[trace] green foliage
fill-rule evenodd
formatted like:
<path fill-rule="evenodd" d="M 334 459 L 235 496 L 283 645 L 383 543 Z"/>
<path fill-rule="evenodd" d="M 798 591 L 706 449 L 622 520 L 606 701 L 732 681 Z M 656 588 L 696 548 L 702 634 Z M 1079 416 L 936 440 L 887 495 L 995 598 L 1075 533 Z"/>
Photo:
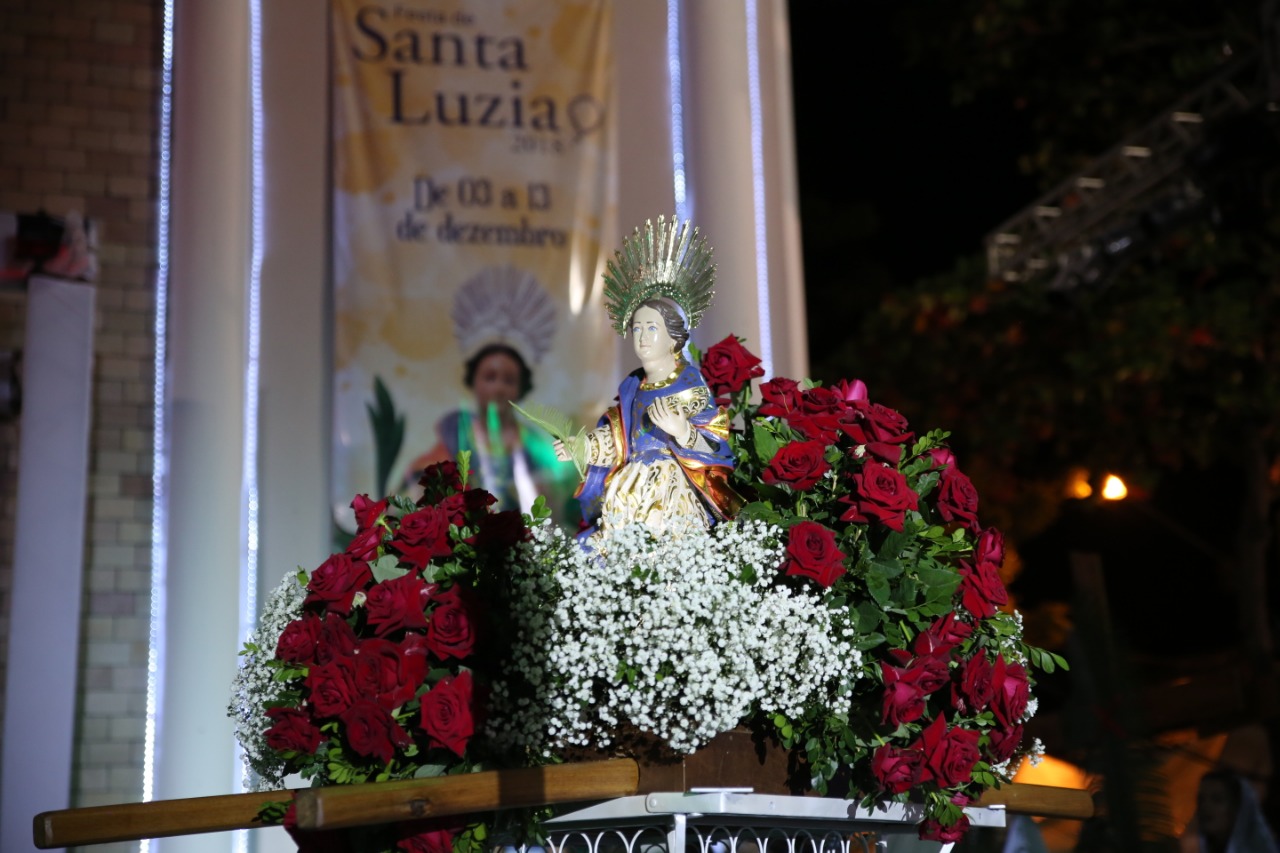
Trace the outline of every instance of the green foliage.
<path fill-rule="evenodd" d="M 374 400 L 366 406 L 374 441 L 376 458 L 375 469 L 376 494 L 387 495 L 393 467 L 403 445 L 405 426 L 405 420 L 402 414 L 397 413 L 391 394 L 379 376 L 374 378 Z"/>

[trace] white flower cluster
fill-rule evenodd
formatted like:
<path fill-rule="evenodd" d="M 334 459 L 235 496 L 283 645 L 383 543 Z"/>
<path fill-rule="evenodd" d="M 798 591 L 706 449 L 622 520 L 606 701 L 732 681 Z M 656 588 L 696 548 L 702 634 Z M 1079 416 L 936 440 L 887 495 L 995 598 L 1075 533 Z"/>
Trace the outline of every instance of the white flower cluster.
<path fill-rule="evenodd" d="M 777 527 L 749 519 L 656 539 L 643 524 L 614 528 L 593 540 L 594 550 L 589 552 L 552 525 L 537 526 L 513 565 L 513 605 L 518 635 L 505 679 L 496 685 L 489 734 L 508 745 L 540 750 L 571 746 L 608 746 L 624 722 L 664 741 L 676 752 L 691 752 L 757 711 L 798 716 L 810 702 L 831 703 L 850 692 L 861 662 L 852 626 L 815 591 L 797 592 L 776 582 L 784 533 Z"/>
<path fill-rule="evenodd" d="M 285 765 L 266 744 L 265 733 L 270 726 L 266 713 L 266 703 L 275 698 L 279 691 L 279 684 L 274 680 L 275 668 L 266 665 L 273 658 L 279 638 L 288 624 L 300 616 L 306 588 L 298 579 L 296 571 L 286 575 L 266 599 L 256 628 L 250 635 L 246 643 L 257 646 L 262 652 L 243 655 L 237 674 L 233 680 L 228 714 L 235 722 L 235 736 L 241 745 L 246 789 L 252 791 L 272 790 L 282 786 L 285 773 Z"/>

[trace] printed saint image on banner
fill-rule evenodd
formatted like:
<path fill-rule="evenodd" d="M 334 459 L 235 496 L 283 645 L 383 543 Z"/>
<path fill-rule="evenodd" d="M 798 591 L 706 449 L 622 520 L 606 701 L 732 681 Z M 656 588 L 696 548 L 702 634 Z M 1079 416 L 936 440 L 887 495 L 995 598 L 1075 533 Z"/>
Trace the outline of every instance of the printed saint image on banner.
<path fill-rule="evenodd" d="M 500 498 L 501 509 L 526 509 L 542 493 L 561 522 L 575 521 L 576 470 L 556 460 L 547 434 L 517 418 L 508 401 L 541 403 L 578 417 L 593 416 L 614 393 L 617 349 L 601 303 L 601 273 L 616 241 L 616 132 L 611 109 L 614 92 L 608 3 L 602 0 L 527 3 L 456 0 L 421 4 L 332 0 L 334 370 L 333 508 L 339 526 L 349 527 L 351 494 L 414 493 L 420 468 L 470 450 L 474 480 Z"/>

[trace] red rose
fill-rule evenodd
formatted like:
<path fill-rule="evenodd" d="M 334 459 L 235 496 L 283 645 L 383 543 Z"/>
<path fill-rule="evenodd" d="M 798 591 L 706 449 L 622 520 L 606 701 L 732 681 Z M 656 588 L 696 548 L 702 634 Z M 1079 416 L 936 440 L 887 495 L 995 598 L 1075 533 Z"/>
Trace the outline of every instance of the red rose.
<path fill-rule="evenodd" d="M 945 658 L 933 655 L 916 657 L 907 670 L 916 681 L 923 692 L 927 695 L 932 693 L 949 683 L 950 677 L 948 662 Z"/>
<path fill-rule="evenodd" d="M 800 401 L 800 390 L 797 381 L 782 377 L 776 377 L 760 385 L 762 401 L 757 413 L 762 417 L 777 417 L 786 419 L 793 413 L 799 411 Z"/>
<path fill-rule="evenodd" d="M 449 657 L 464 658 L 472 653 L 476 640 L 474 629 L 474 609 L 472 596 L 456 584 L 447 591 L 435 597 L 436 605 L 431 612 L 426 637 L 426 646 L 441 660 Z"/>
<path fill-rule="evenodd" d="M 274 722 L 265 733 L 266 742 L 272 748 L 278 750 L 314 754 L 324 739 L 318 727 L 314 725 L 306 712 L 295 708 L 277 707 L 267 709 L 267 716 Z"/>
<path fill-rule="evenodd" d="M 776 452 L 763 474 L 762 478 L 765 483 L 786 485 L 797 491 L 802 491 L 812 488 L 830 468 L 824 457 L 825 445 L 816 441 L 796 441 L 783 446 Z"/>
<path fill-rule="evenodd" d="M 420 570 L 426 566 L 432 558 L 449 556 L 452 552 L 449 536 L 450 521 L 445 511 L 436 507 L 425 507 L 403 517 L 391 541 L 391 546 L 414 568 Z"/>
<path fill-rule="evenodd" d="M 1026 712 L 1029 696 L 1029 687 L 1026 672 L 1021 664 L 1006 664 L 1003 655 L 998 655 L 992 674 L 993 694 L 991 706 L 996 718 L 1005 729 L 1012 729 L 1020 723 Z"/>
<path fill-rule="evenodd" d="M 464 755 L 467 744 L 474 731 L 474 719 L 471 706 L 473 686 L 471 672 L 464 670 L 456 676 L 444 678 L 422 696 L 420 725 L 432 743 L 449 749 L 460 757 Z"/>
<path fill-rule="evenodd" d="M 396 833 L 399 837 L 396 843 L 396 848 L 410 853 L 453 853 L 454 838 L 464 829 L 462 825 L 449 822 L 449 819 L 432 819 L 432 820 L 403 823 L 396 826 Z"/>
<path fill-rule="evenodd" d="M 970 822 L 968 816 L 962 813 L 954 823 L 946 825 L 933 818 L 929 818 L 921 823 L 919 831 L 919 839 L 927 841 L 936 841 L 946 844 L 957 842 L 962 839 L 970 828 Z"/>
<path fill-rule="evenodd" d="M 321 625 L 316 645 L 315 662 L 321 664 L 326 664 L 336 659 L 351 655 L 354 651 L 357 641 L 355 634 L 348 621 L 336 613 L 327 613 Z"/>
<path fill-rule="evenodd" d="M 848 504 L 850 508 L 841 516 L 841 520 L 867 523 L 875 521 L 899 532 L 904 531 L 904 515 L 906 510 L 915 510 L 918 506 L 918 494 L 911 488 L 902 473 L 879 462 L 867 462 L 860 473 L 852 475 L 856 496 L 841 497 L 841 502 Z"/>
<path fill-rule="evenodd" d="M 925 708 L 926 694 L 919 684 L 919 672 L 912 674 L 881 661 L 881 669 L 885 685 L 882 709 L 882 721 L 896 727 L 901 724 L 914 721 L 923 715 Z"/>
<path fill-rule="evenodd" d="M 358 531 L 364 531 L 376 526 L 388 507 L 388 501 L 384 499 L 375 502 L 365 494 L 359 494 L 351 504 L 356 519 Z"/>
<path fill-rule="evenodd" d="M 462 490 L 463 486 L 460 474 L 455 461 L 447 460 L 429 466 L 425 468 L 419 478 L 418 483 L 424 490 L 423 496 L 418 502 L 418 506 L 425 506 L 434 505 L 446 497 Z"/>
<path fill-rule="evenodd" d="M 798 432 L 807 439 L 819 442 L 824 445 L 833 444 L 839 436 L 839 421 L 837 415 L 823 412 L 817 413 L 801 413 L 797 412 L 788 417 L 787 423 Z"/>
<path fill-rule="evenodd" d="M 382 527 L 375 526 L 357 533 L 351 540 L 346 548 L 344 553 L 356 560 L 363 561 L 372 561 L 378 557 L 378 549 L 381 544 L 384 532 Z"/>
<path fill-rule="evenodd" d="M 310 691 L 310 701 L 318 716 L 325 717 L 337 716 L 350 707 L 359 694 L 355 681 L 355 660 L 350 657 L 343 657 L 326 664 L 321 664 L 311 668 L 304 682 Z"/>
<path fill-rule="evenodd" d="M 386 709 L 369 699 L 360 699 L 344 712 L 341 717 L 347 741 L 353 750 L 360 755 L 377 758 L 384 766 L 394 758 L 396 747 L 404 748 L 412 743 L 411 737 Z"/>
<path fill-rule="evenodd" d="M 917 655 L 938 654 L 948 651 L 958 645 L 970 636 L 973 630 L 971 625 L 957 620 L 954 613 L 948 613 L 938 619 L 923 633 L 917 636 L 912 649 Z"/>
<path fill-rule="evenodd" d="M 945 521 L 958 521 L 972 530 L 976 530 L 978 526 L 977 516 L 978 498 L 976 490 L 967 476 L 953 466 L 943 472 L 941 479 L 937 504 L 939 513 Z"/>
<path fill-rule="evenodd" d="M 355 669 L 353 677 L 355 685 L 362 696 L 374 700 L 385 709 L 394 710 L 412 699 L 423 682 L 427 671 L 427 661 L 423 654 L 410 652 L 408 647 L 379 639 L 366 639 L 359 644 L 354 657 Z"/>
<path fill-rule="evenodd" d="M 865 383 L 861 380 L 853 379 L 855 380 L 840 380 L 835 385 L 831 386 L 836 395 L 846 402 L 863 401 L 868 400 L 868 392 Z"/>
<path fill-rule="evenodd" d="M 985 709 L 993 698 L 993 688 L 992 681 L 993 669 L 984 652 L 980 651 L 967 661 L 962 670 L 958 691 L 959 697 L 963 697 L 965 713 L 971 715 L 979 713 Z"/>
<path fill-rule="evenodd" d="M 949 448 L 939 447 L 928 451 L 926 455 L 929 459 L 933 468 L 951 468 L 955 467 L 957 463 L 954 454 Z"/>
<path fill-rule="evenodd" d="M 788 544 L 783 565 L 787 575 L 810 578 L 827 589 L 846 572 L 843 562 L 847 556 L 836 547 L 833 532 L 820 524 L 806 520 L 794 525 L 788 532 Z"/>
<path fill-rule="evenodd" d="M 983 530 L 978 537 L 975 547 L 975 562 L 989 562 L 998 566 L 1003 565 L 1004 557 L 1004 541 L 1002 533 L 994 527 Z"/>
<path fill-rule="evenodd" d="M 287 625 L 277 642 L 276 657 L 280 660 L 295 664 L 308 665 L 316 660 L 316 648 L 320 637 L 322 622 L 315 614 L 306 614 L 301 619 L 295 620 Z"/>
<path fill-rule="evenodd" d="M 487 551 L 498 552 L 506 551 L 528 536 L 529 532 L 524 525 L 523 516 L 519 511 L 509 510 L 483 516 L 479 521 L 475 544 L 478 549 Z"/>
<path fill-rule="evenodd" d="M 760 359 L 743 347 L 735 336 L 729 335 L 724 339 L 710 347 L 702 356 L 700 368 L 708 387 L 722 405 L 727 403 L 729 395 L 737 392 L 753 378 L 761 377 L 764 373 Z"/>
<path fill-rule="evenodd" d="M 410 573 L 400 577 L 380 582 L 371 587 L 367 592 L 366 607 L 368 623 L 375 631 L 376 636 L 381 637 L 402 629 L 425 629 L 428 624 L 424 610 L 435 587 L 427 584 L 417 573 Z"/>
<path fill-rule="evenodd" d="M 881 786 L 887 793 L 894 795 L 907 791 L 917 783 L 924 757 L 918 750 L 895 747 L 885 743 L 877 749 L 872 758 L 872 772 Z"/>
<path fill-rule="evenodd" d="M 449 523 L 461 527 L 477 524 L 479 520 L 487 514 L 488 507 L 497 503 L 497 498 L 482 489 L 471 489 L 464 492 L 450 495 L 439 502 L 439 509 L 445 513 Z"/>
<path fill-rule="evenodd" d="M 999 763 L 1009 760 L 1020 745 L 1024 735 L 1024 729 L 1021 724 L 1010 729 L 994 729 L 989 732 L 989 751 L 992 763 Z"/>
<path fill-rule="evenodd" d="M 303 605 L 323 603 L 327 611 L 345 614 L 350 612 L 355 595 L 373 579 L 367 563 L 355 560 L 345 554 L 334 554 L 311 574 L 307 587 L 309 591 Z"/>
<path fill-rule="evenodd" d="M 845 400 L 831 388 L 818 386 L 804 390 L 800 394 L 800 408 L 806 415 L 823 414 L 840 415 L 847 407 Z"/>
<path fill-rule="evenodd" d="M 968 782 L 971 777 L 973 768 L 980 757 L 978 745 L 981 736 L 979 732 L 955 727 L 948 730 L 944 716 L 940 715 L 930 725 L 923 730 L 919 739 L 912 746 L 924 752 L 925 759 L 920 778 L 921 782 L 935 781 L 940 787 L 949 788 Z"/>
<path fill-rule="evenodd" d="M 976 567 L 961 561 L 959 572 L 962 579 L 960 587 L 962 606 L 977 618 L 989 618 L 995 615 L 999 607 L 1007 604 L 1008 594 L 995 564 L 990 562 L 978 563 Z"/>
<path fill-rule="evenodd" d="M 914 440 L 914 433 L 910 431 L 906 418 L 898 412 L 885 406 L 865 400 L 852 402 L 851 407 L 856 413 L 856 420 L 864 426 L 868 442 L 881 442 L 898 445 L 907 444 Z"/>

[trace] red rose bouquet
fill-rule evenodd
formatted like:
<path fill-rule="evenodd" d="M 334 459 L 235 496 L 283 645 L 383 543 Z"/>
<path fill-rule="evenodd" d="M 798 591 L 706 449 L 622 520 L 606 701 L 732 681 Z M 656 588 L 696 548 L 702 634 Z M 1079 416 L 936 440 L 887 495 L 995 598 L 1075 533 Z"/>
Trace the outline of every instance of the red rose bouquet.
<path fill-rule="evenodd" d="M 416 504 L 399 497 L 375 501 L 362 494 L 353 500 L 357 530 L 349 545 L 310 573 L 288 578 L 268 601 L 254 638 L 247 644 L 229 712 L 235 718 L 248 765 L 264 788 L 278 787 L 286 774 L 296 773 L 320 786 L 469 772 L 484 758 L 473 739 L 481 726 L 485 666 L 477 664 L 492 634 L 475 588 L 500 574 L 514 544 L 529 535 L 520 513 L 491 511 L 496 500 L 484 490 L 468 489 L 454 462 L 432 466 L 423 476 L 424 495 Z M 366 833 L 355 847 L 361 850 L 425 850 L 478 847 L 486 835 L 482 823 L 444 827 L 435 824 L 384 826 L 376 836 Z M 263 817 L 289 820 L 281 803 Z"/>
<path fill-rule="evenodd" d="M 786 530 L 786 552 L 778 573 L 792 583 L 825 589 L 829 606 L 843 611 L 857 632 L 862 671 L 846 707 L 809 706 L 800 716 L 772 715 L 770 721 L 781 741 L 807 763 L 813 787 L 822 794 L 839 789 L 867 801 L 916 799 L 928 804 L 921 837 L 953 842 L 968 826 L 960 806 L 1009 778 L 1015 758 L 1025 753 L 1023 725 L 1033 712 L 1031 667 L 1051 671 L 1066 664 L 1061 658 L 1023 643 L 1019 616 L 1007 610 L 1008 597 L 998 571 L 1004 558 L 1001 533 L 980 523 L 978 494 L 946 444 L 947 432 L 916 433 L 901 414 L 873 402 L 859 380 L 827 387 L 776 377 L 759 386 L 760 402 L 752 402 L 750 380 L 759 375 L 758 361 L 732 336 L 710 348 L 701 360 L 713 394 L 728 402 L 734 420 L 735 486 L 751 499 L 738 518 L 758 519 Z"/>

